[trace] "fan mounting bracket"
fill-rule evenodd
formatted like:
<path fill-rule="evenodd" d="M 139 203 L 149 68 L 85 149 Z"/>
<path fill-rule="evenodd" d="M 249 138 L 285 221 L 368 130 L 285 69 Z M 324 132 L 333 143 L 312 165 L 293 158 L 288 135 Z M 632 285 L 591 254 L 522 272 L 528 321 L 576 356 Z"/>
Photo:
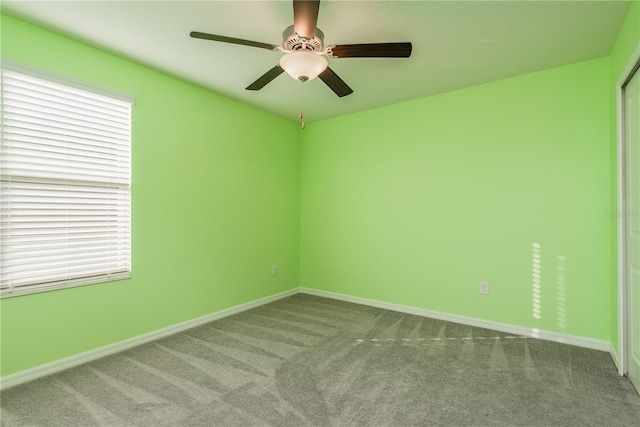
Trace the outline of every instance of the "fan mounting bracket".
<path fill-rule="evenodd" d="M 338 57 L 334 55 L 333 48 L 336 46 L 334 45 L 330 45 L 325 48 L 324 53 L 327 57 L 332 58 L 336 58 Z"/>

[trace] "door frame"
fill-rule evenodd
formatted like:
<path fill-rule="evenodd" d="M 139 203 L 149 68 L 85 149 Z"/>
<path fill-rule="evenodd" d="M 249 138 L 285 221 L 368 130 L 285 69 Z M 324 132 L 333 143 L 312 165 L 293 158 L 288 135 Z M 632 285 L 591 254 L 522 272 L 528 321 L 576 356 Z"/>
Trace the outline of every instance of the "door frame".
<path fill-rule="evenodd" d="M 624 107 L 623 88 L 636 72 L 640 72 L 640 42 L 634 50 L 627 63 L 620 74 L 616 83 L 617 153 L 617 205 L 618 215 L 612 216 L 617 218 L 617 281 L 618 333 L 618 344 L 617 359 L 618 374 L 625 375 L 628 371 L 628 362 L 627 358 L 628 346 L 628 334 L 627 327 L 628 311 L 626 257 L 626 232 L 627 228 L 626 203 L 626 163 Z"/>

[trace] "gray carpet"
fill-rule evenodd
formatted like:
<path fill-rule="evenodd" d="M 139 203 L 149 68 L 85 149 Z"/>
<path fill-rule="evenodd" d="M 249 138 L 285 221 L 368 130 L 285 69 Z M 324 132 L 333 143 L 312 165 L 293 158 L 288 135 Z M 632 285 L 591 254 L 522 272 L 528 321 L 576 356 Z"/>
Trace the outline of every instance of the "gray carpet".
<path fill-rule="evenodd" d="M 602 352 L 307 295 L 297 295 L 44 378 L 5 390 L 1 395 L 2 426 L 463 426 L 640 426 L 640 398 L 627 379 L 618 376 L 609 354 Z"/>

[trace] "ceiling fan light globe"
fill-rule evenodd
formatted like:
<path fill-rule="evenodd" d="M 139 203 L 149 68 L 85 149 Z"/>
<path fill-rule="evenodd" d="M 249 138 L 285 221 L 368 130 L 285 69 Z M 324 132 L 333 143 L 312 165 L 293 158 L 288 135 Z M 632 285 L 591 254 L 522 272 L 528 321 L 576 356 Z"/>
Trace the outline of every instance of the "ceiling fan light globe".
<path fill-rule="evenodd" d="M 305 81 L 314 79 L 327 68 L 328 64 L 327 60 L 323 56 L 307 51 L 295 51 L 284 55 L 280 58 L 279 63 L 280 67 L 286 71 L 291 76 L 297 80 Z"/>

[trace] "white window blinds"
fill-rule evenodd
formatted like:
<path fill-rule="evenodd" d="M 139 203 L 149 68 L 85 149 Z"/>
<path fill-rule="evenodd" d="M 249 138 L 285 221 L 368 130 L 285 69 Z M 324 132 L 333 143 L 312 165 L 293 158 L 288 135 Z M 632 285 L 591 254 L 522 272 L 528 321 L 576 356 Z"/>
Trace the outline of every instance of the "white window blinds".
<path fill-rule="evenodd" d="M 130 277 L 131 264 L 130 195 L 131 102 L 71 86 L 9 69 L 3 65 L 1 86 L 2 98 L 2 140 L 0 146 L 0 295 L 9 296 Z"/>

